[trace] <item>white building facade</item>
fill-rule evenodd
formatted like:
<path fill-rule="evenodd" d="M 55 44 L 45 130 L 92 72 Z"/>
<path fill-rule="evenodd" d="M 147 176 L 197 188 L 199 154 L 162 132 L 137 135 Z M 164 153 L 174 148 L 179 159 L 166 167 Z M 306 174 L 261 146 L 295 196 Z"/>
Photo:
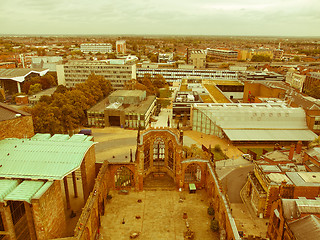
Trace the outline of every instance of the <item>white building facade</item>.
<path fill-rule="evenodd" d="M 103 76 L 105 79 L 110 81 L 113 88 L 116 89 L 123 89 L 126 82 L 136 78 L 136 64 L 110 64 L 110 62 L 104 61 L 70 61 L 64 65 L 58 65 L 57 69 L 58 83 L 66 86 L 67 87 L 74 87 L 76 84 L 81 83 L 86 81 L 91 73 Z"/>
<path fill-rule="evenodd" d="M 112 44 L 108 43 L 84 43 L 80 45 L 80 51 L 87 54 L 88 53 L 95 53 L 93 54 L 100 53 L 104 54 L 107 53 L 111 53 L 112 51 Z"/>

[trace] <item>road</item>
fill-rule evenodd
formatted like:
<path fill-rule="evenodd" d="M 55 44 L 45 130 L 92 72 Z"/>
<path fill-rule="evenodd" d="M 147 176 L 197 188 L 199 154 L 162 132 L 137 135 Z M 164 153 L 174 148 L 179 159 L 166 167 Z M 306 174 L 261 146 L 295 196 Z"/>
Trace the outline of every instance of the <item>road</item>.
<path fill-rule="evenodd" d="M 231 203 L 242 203 L 242 201 L 240 195 L 240 191 L 246 182 L 248 173 L 253 170 L 254 165 L 250 165 L 248 166 L 240 167 L 236 169 L 231 172 L 221 180 L 222 182 L 223 187 L 227 192 L 227 194 Z"/>

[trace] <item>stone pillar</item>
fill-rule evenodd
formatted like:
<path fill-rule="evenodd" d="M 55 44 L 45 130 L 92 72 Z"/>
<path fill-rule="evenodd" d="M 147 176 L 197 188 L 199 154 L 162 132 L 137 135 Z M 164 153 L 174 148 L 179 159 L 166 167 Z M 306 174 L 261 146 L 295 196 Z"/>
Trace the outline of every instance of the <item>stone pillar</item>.
<path fill-rule="evenodd" d="M 67 177 L 66 175 L 63 180 L 64 182 L 65 193 L 67 206 L 67 209 L 70 209 L 71 208 L 70 199 L 68 186 Z"/>
<path fill-rule="evenodd" d="M 0 206 L 1 215 L 3 220 L 4 226 L 5 229 L 8 234 L 9 240 L 15 240 L 17 239 L 16 236 L 13 222 L 10 208 L 8 205 L 4 205 L 2 202 Z"/>
<path fill-rule="evenodd" d="M 21 87 L 20 82 L 17 82 L 18 93 L 21 93 Z"/>
<path fill-rule="evenodd" d="M 24 201 L 24 205 L 26 213 L 27 220 L 28 226 L 30 237 L 31 240 L 37 240 L 35 229 L 34 220 L 33 222 L 33 217 L 31 209 L 31 205 L 29 203 L 25 202 Z"/>
<path fill-rule="evenodd" d="M 73 185 L 74 191 L 74 197 L 77 198 L 78 197 L 77 184 L 75 172 L 72 172 Z"/>

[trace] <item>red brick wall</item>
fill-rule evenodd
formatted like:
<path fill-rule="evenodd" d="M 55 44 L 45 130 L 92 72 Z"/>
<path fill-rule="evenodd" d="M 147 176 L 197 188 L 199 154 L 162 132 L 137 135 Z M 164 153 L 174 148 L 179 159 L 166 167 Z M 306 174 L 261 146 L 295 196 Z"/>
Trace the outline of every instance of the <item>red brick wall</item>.
<path fill-rule="evenodd" d="M 62 193 L 60 181 L 54 181 L 53 185 L 38 199 L 32 199 L 32 206 L 34 219 L 34 223 L 37 237 L 38 240 L 44 240 L 57 238 L 65 236 L 66 232 L 66 226 L 65 211 L 63 199 L 64 198 Z"/>
<path fill-rule="evenodd" d="M 14 119 L 4 121 L 0 121 L 0 140 L 7 138 L 29 138 L 33 136 L 34 134 L 34 129 L 33 125 L 32 116 L 21 116 L 23 117 L 18 117 Z"/>
<path fill-rule="evenodd" d="M 86 201 L 89 195 L 93 188 L 95 180 L 96 175 L 95 166 L 95 149 L 93 145 L 87 152 L 81 165 L 81 173 L 83 190 L 84 200 Z"/>

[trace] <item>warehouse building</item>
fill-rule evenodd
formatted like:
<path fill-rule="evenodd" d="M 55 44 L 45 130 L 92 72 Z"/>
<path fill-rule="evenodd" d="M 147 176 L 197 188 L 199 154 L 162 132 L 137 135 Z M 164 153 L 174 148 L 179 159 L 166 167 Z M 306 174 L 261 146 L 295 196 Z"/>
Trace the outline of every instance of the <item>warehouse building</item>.
<path fill-rule="evenodd" d="M 282 103 L 239 104 L 235 103 L 226 103 L 222 104 L 194 104 L 191 110 L 192 130 L 217 136 L 221 138 L 226 138 L 235 144 L 262 143 L 274 143 L 274 142 L 286 144 L 293 142 L 301 141 L 305 144 L 314 140 L 318 136 L 309 129 L 306 123 L 306 114 L 302 108 L 296 108 L 288 107 Z"/>

